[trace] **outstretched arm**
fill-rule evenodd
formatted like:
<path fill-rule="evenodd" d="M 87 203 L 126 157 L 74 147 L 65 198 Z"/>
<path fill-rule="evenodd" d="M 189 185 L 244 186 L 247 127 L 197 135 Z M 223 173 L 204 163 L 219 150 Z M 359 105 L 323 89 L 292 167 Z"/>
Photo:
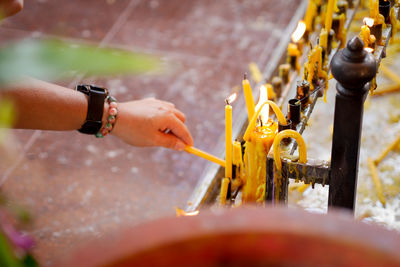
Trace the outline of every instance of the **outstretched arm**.
<path fill-rule="evenodd" d="M 15 128 L 53 130 L 75 130 L 80 128 L 85 121 L 88 105 L 88 101 L 86 95 L 77 91 L 56 85 L 29 78 L 24 81 L 7 86 L 0 93 L 1 97 L 10 99 L 14 102 L 16 114 Z M 144 99 L 140 100 L 120 103 L 118 105 L 118 116 L 112 134 L 129 144 L 137 146 L 161 146 L 178 150 L 183 150 L 186 145 L 193 145 L 193 139 L 188 129 L 185 124 L 185 115 L 180 111 L 171 103 L 154 99 Z M 106 120 L 108 107 L 105 103 L 103 115 L 103 124 Z"/>

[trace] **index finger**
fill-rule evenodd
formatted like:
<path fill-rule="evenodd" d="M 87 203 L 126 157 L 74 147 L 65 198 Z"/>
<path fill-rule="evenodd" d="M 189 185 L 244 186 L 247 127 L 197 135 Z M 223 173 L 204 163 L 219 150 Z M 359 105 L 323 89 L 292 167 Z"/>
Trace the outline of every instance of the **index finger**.
<path fill-rule="evenodd" d="M 170 129 L 170 133 L 174 134 L 176 136 L 189 146 L 193 145 L 193 139 L 188 128 L 187 127 L 182 121 L 175 116 L 169 116 L 166 121 L 167 125 L 166 126 L 167 129 Z"/>

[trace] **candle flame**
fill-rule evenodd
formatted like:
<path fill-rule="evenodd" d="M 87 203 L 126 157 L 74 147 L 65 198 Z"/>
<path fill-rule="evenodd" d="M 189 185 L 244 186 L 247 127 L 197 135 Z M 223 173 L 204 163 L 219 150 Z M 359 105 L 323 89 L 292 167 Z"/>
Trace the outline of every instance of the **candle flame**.
<path fill-rule="evenodd" d="M 236 100 L 237 96 L 237 93 L 236 92 L 234 93 L 227 98 L 226 100 L 227 104 L 231 104 L 232 103 Z"/>
<path fill-rule="evenodd" d="M 364 50 L 370 53 L 373 53 L 374 51 L 374 49 L 369 47 L 365 47 Z"/>
<path fill-rule="evenodd" d="M 295 30 L 291 36 L 292 41 L 295 43 L 296 43 L 301 39 L 304 34 L 306 30 L 306 25 L 304 21 L 299 21 L 297 26 Z"/>
<path fill-rule="evenodd" d="M 194 211 L 190 212 L 187 212 L 182 209 L 178 208 L 176 208 L 176 215 L 177 217 L 190 216 L 195 216 L 199 214 L 199 210 Z"/>
<path fill-rule="evenodd" d="M 267 89 L 263 84 L 260 88 L 260 93 L 259 100 L 255 108 L 255 110 L 258 110 L 261 105 L 266 101 L 268 100 L 268 91 Z M 260 112 L 260 117 L 262 122 L 265 123 L 268 121 L 269 117 L 269 105 L 265 105 Z"/>
<path fill-rule="evenodd" d="M 372 18 L 366 17 L 363 19 L 363 23 L 369 27 L 372 27 L 374 24 L 374 19 Z"/>

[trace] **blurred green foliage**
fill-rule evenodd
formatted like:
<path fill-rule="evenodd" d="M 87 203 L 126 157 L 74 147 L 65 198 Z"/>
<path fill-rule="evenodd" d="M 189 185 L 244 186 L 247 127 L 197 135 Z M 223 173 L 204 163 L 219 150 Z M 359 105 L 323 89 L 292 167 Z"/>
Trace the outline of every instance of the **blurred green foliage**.
<path fill-rule="evenodd" d="M 111 48 L 100 48 L 92 45 L 71 43 L 55 40 L 27 40 L 9 44 L 0 48 L 0 82 L 8 82 L 17 79 L 21 76 L 31 76 L 39 79 L 52 80 L 76 75 L 78 73 L 101 76 L 107 75 L 143 73 L 156 70 L 160 70 L 160 61 L 157 57 L 129 51 Z"/>

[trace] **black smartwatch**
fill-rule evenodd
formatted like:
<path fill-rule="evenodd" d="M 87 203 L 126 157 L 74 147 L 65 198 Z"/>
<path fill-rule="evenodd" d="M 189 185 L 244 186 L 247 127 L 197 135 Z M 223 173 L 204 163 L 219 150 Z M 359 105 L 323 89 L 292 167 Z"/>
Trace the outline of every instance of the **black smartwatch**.
<path fill-rule="evenodd" d="M 89 96 L 88 101 L 88 109 L 86 119 L 84 123 L 78 131 L 85 134 L 95 134 L 101 129 L 102 125 L 102 120 L 105 100 L 108 94 L 107 88 L 103 88 L 93 85 L 85 85 L 81 84 L 76 86 L 76 90 L 85 94 Z"/>

